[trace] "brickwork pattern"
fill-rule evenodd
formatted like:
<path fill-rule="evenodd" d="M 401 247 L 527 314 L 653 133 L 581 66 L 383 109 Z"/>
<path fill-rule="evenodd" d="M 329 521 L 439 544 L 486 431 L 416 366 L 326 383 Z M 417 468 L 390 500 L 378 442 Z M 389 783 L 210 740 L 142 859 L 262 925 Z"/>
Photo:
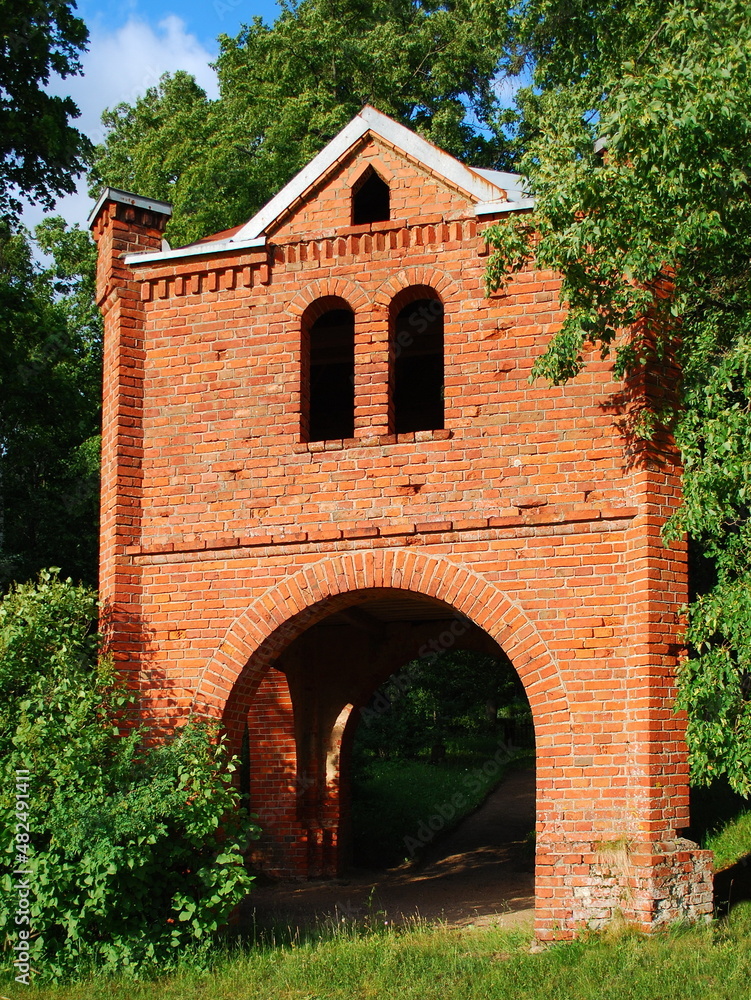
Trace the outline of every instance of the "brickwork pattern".
<path fill-rule="evenodd" d="M 500 295 L 484 296 L 483 275 L 487 251 L 470 198 L 374 137 L 346 156 L 270 230 L 268 246 L 127 267 L 121 253 L 159 248 L 161 223 L 150 214 L 106 204 L 94 227 L 100 250 L 99 285 L 106 326 L 101 589 L 111 606 L 112 641 L 118 661 L 167 725 L 193 711 L 222 719 L 236 742 L 246 722 L 253 736 L 255 788 L 267 814 L 263 851 L 274 869 L 303 876 L 337 869 L 340 799 L 359 688 L 344 689 L 310 653 L 308 688 L 283 669 L 284 654 L 333 614 L 384 594 L 428 597 L 470 620 L 506 652 L 520 675 L 533 708 L 538 754 L 537 935 L 562 936 L 622 913 L 642 926 L 708 913 L 709 856 L 675 840 L 689 823 L 684 720 L 672 710 L 680 606 L 686 600 L 686 553 L 682 544 L 664 548 L 659 530 L 679 500 L 679 476 L 669 447 L 633 448 L 620 427 L 643 390 L 614 382 L 608 364 L 595 359 L 575 382 L 556 388 L 528 382 L 532 363 L 561 321 L 556 275 L 529 266 Z M 393 302 L 420 285 L 442 299 L 445 318 L 445 429 L 393 435 L 389 422 L 389 365 Z M 306 319 L 334 296 L 355 313 L 355 437 L 307 444 L 301 434 L 303 336 Z M 392 221 L 352 227 L 348 191 L 371 163 L 391 186 Z"/>

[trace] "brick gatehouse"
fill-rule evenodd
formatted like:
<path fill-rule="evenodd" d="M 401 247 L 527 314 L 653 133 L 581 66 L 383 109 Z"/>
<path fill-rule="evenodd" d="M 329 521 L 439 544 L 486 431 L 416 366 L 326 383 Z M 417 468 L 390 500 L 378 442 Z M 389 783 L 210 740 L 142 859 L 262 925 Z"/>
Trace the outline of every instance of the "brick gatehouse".
<path fill-rule="evenodd" d="M 503 649 L 522 680 L 533 712 L 537 752 L 536 921 L 539 938 L 565 937 L 619 914 L 643 927 L 711 913 L 710 855 L 680 837 L 689 822 L 684 720 L 672 712 L 681 605 L 686 599 L 685 547 L 663 547 L 659 528 L 678 502 L 680 480 L 668 448 L 634 449 L 622 429 L 628 411 L 648 389 L 613 381 L 609 364 L 594 359 L 582 376 L 560 388 L 528 381 L 531 365 L 561 321 L 556 275 L 530 266 L 490 298 L 484 294 L 485 224 L 531 208 L 514 175 L 469 168 L 374 109 L 366 108 L 248 224 L 174 251 L 161 238 L 171 210 L 166 204 L 108 188 L 91 215 L 99 250 L 98 298 L 105 320 L 101 593 L 112 611 L 112 642 L 119 666 L 139 685 L 152 712 L 169 723 L 192 712 L 222 720 L 237 750 L 247 725 L 251 757 L 251 798 L 264 824 L 263 858 L 270 871 L 302 877 L 337 872 L 347 839 L 348 758 L 359 711 L 383 679 L 428 648 Z"/>

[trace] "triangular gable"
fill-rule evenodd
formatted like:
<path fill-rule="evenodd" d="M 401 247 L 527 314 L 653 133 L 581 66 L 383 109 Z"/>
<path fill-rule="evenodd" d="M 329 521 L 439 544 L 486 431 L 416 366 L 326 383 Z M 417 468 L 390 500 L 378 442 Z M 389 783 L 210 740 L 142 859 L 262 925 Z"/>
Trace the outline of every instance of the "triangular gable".
<path fill-rule="evenodd" d="M 525 193 L 520 175 L 482 168 L 472 168 L 396 121 L 370 106 L 366 107 L 248 222 L 221 233 L 215 233 L 185 247 L 165 250 L 160 253 L 130 254 L 125 257 L 126 264 L 134 265 L 257 248 L 264 245 L 269 230 L 301 204 L 311 189 L 322 183 L 330 171 L 369 137 L 375 137 L 416 163 L 472 202 L 476 216 L 494 215 L 532 208 L 534 203 Z"/>
<path fill-rule="evenodd" d="M 239 229 L 234 239 L 239 240 L 255 239 L 263 235 L 299 202 L 311 188 L 320 183 L 330 169 L 336 164 L 368 134 L 376 136 L 416 161 L 477 203 L 504 203 L 511 200 L 506 182 L 512 181 L 514 192 L 518 191 L 520 182 L 518 176 L 489 170 L 478 170 L 471 168 L 404 126 L 370 106 L 365 106 L 359 114 L 247 223 Z"/>

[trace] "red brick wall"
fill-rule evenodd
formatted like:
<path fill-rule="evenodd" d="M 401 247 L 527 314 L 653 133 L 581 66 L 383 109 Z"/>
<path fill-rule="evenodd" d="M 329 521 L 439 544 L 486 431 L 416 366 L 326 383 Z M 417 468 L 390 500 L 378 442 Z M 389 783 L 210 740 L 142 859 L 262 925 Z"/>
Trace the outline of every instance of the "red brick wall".
<path fill-rule="evenodd" d="M 439 217 L 437 221 L 462 217 L 471 213 L 473 202 L 467 194 L 447 187 L 445 182 L 419 163 L 407 158 L 378 138 L 363 137 L 360 143 L 334 166 L 308 194 L 302 204 L 296 205 L 268 231 L 272 239 L 281 244 L 305 236 L 317 238 L 323 236 L 340 237 L 365 230 L 382 231 L 388 223 L 351 227 L 351 189 L 370 165 L 388 183 L 390 191 L 390 214 L 392 219 L 427 224 L 434 215 Z"/>
<path fill-rule="evenodd" d="M 432 596 L 467 616 L 503 647 L 524 682 L 534 712 L 538 752 L 537 917 L 540 937 L 560 936 L 621 911 L 644 925 L 684 913 L 706 913 L 707 854 L 691 855 L 699 874 L 676 862 L 675 837 L 689 823 L 683 720 L 671 712 L 680 605 L 687 599 L 684 546 L 663 547 L 658 530 L 677 502 L 679 479 L 670 454 L 631 448 L 619 425 L 631 405 L 601 360 L 564 388 L 528 383 L 531 366 L 561 321 L 556 275 L 529 267 L 491 299 L 483 294 L 485 246 L 465 193 L 454 191 L 375 140 L 344 162 L 271 235 L 269 248 L 127 268 L 113 260 L 113 234 L 121 233 L 108 210 L 99 218 L 100 284 L 116 286 L 119 305 L 107 314 L 102 590 L 115 607 L 114 644 L 123 668 L 138 672 L 152 711 L 171 721 L 193 709 L 223 718 L 236 737 L 249 717 L 266 749 L 256 755 L 276 789 L 269 834 L 290 872 L 327 870 L 336 864 L 336 779 L 311 813 L 282 774 L 297 767 L 307 703 L 302 694 L 282 711 L 272 696 L 285 675 L 269 669 L 300 634 L 335 610 L 383 588 Z M 417 284 L 431 287 L 445 307 L 445 430 L 389 435 L 389 310 L 394 297 Z M 356 314 L 356 431 L 352 440 L 305 443 L 300 440 L 302 322 L 307 309 L 326 295 L 343 298 Z M 349 185 L 373 161 L 392 186 L 392 222 L 355 227 L 349 225 Z M 158 231 L 132 221 L 128 248 L 155 244 Z M 318 697 L 327 703 L 327 727 L 346 705 L 322 680 Z M 330 733 L 319 733 L 319 756 L 332 750 Z"/>

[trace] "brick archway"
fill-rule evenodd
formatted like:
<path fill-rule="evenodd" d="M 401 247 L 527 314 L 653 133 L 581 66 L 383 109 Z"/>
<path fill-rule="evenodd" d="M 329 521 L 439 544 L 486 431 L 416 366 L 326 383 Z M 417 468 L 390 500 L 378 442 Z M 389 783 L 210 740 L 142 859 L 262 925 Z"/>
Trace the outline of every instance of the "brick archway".
<path fill-rule="evenodd" d="M 366 109 L 232 240 L 220 233 L 197 248 L 161 249 L 169 205 L 108 188 L 92 215 L 99 248 L 98 299 L 105 313 L 101 595 L 113 608 L 112 647 L 119 667 L 141 687 L 156 720 L 173 722 L 192 710 L 218 720 L 253 702 L 258 734 L 279 759 L 278 784 L 284 791 L 297 746 L 320 748 L 336 717 L 305 733 L 293 709 L 318 691 L 290 645 L 318 642 L 305 630 L 370 591 L 426 595 L 465 615 L 504 649 L 523 680 L 534 713 L 538 748 L 538 935 L 547 938 L 571 936 L 580 925 L 599 926 L 620 912 L 646 929 L 676 918 L 700 919 L 711 911 L 710 856 L 682 839 L 690 821 L 684 719 L 674 712 L 678 612 L 687 597 L 685 546 L 663 547 L 659 528 L 680 503 L 680 473 L 672 447 L 660 438 L 629 458 L 612 404 L 617 388 L 608 362 L 592 364 L 588 377 L 554 389 L 530 378 L 535 362 L 563 321 L 559 277 L 531 261 L 500 296 L 483 297 L 486 248 L 477 230 L 528 203 L 506 204 L 500 176 L 481 177 L 373 109 Z M 428 285 L 444 302 L 444 428 L 398 434 L 389 418 L 392 398 L 389 308 L 405 288 Z M 311 303 L 332 296 L 355 312 L 354 434 L 321 442 L 301 441 L 303 316 Z M 352 226 L 350 173 L 381 161 L 393 174 L 391 220 Z M 325 799 L 301 809 L 293 787 L 285 839 L 328 834 Z M 659 388 L 659 378 L 644 386 L 645 404 Z"/>
<path fill-rule="evenodd" d="M 345 278 L 338 277 L 332 280 L 315 280 L 308 283 L 286 306 L 287 311 L 291 316 L 300 317 L 305 313 L 309 306 L 318 300 L 330 297 L 340 298 L 346 301 L 352 310 L 356 313 L 369 307 L 369 299 L 365 292 L 359 285 Z"/>
<path fill-rule="evenodd" d="M 460 290 L 446 273 L 436 268 L 423 266 L 417 266 L 404 269 L 392 275 L 373 292 L 373 301 L 380 310 L 388 310 L 393 299 L 401 292 L 413 286 L 427 286 L 431 288 L 445 301 L 451 300 L 460 301 Z"/>
<path fill-rule="evenodd" d="M 276 657 L 303 631 L 334 612 L 357 601 L 357 591 L 392 589 L 433 597 L 452 607 L 490 635 L 510 658 L 525 688 L 533 714 L 539 749 L 556 745 L 558 754 L 569 741 L 565 727 L 569 714 L 566 693 L 555 661 L 528 616 L 494 584 L 448 559 L 412 550 L 382 550 L 363 553 L 344 553 L 325 557 L 272 587 L 233 622 L 223 641 L 203 670 L 192 707 L 196 713 L 216 717 L 222 716 L 238 683 L 250 694 Z"/>
<path fill-rule="evenodd" d="M 464 617 L 501 647 L 514 666 L 524 686 L 533 713 L 538 761 L 538 836 L 542 845 L 554 830 L 555 768 L 565 767 L 572 754 L 572 726 L 567 696 L 556 662 L 529 617 L 492 582 L 445 557 L 414 550 L 384 549 L 377 551 L 330 554 L 272 586 L 237 617 L 204 670 L 197 689 L 193 710 L 222 720 L 234 747 L 247 724 L 253 753 L 251 802 L 265 833 L 254 856 L 257 863 L 274 875 L 301 877 L 333 876 L 346 860 L 346 836 L 342 837 L 342 798 L 347 801 L 348 776 L 339 770 L 342 739 L 353 704 L 343 706 L 336 721 L 308 717 L 313 709 L 290 682 L 287 668 L 270 669 L 287 658 L 297 639 L 320 622 L 370 598 L 401 593 L 405 599 L 427 596 L 447 606 L 460 623 Z M 312 752 L 302 734 L 309 724 L 317 742 Z"/>

